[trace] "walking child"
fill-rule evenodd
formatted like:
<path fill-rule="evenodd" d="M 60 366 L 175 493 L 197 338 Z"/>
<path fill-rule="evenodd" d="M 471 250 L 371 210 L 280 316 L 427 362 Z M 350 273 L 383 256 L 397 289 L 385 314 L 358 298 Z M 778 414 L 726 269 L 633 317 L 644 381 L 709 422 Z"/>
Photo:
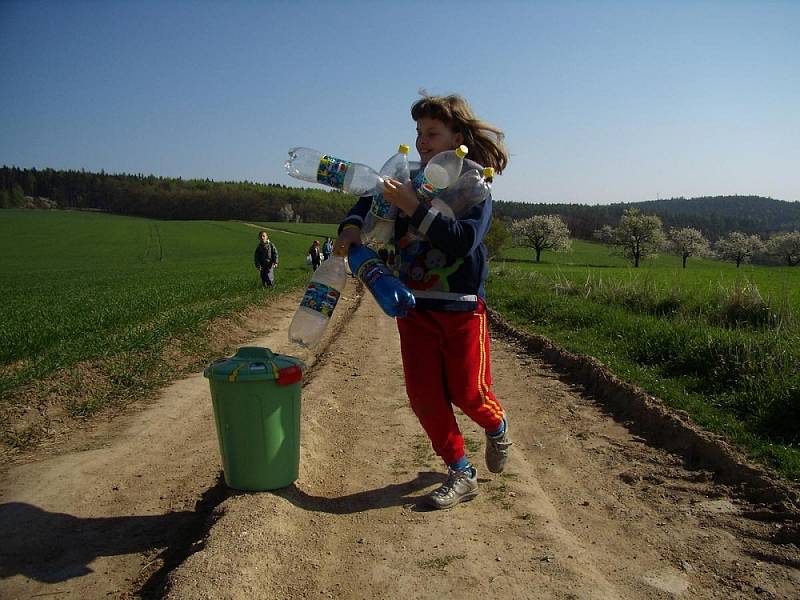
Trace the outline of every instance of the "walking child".
<path fill-rule="evenodd" d="M 273 287 L 275 280 L 274 270 L 278 265 L 278 252 L 276 246 L 269 240 L 268 233 L 263 230 L 259 232 L 259 243 L 255 250 L 254 257 L 255 266 L 260 272 L 262 287 Z"/>
<path fill-rule="evenodd" d="M 491 196 L 462 215 L 450 218 L 417 197 L 412 183 L 387 180 L 384 185 L 384 198 L 400 209 L 395 225 L 396 268 L 401 278 L 414 292 L 417 303 L 408 316 L 397 320 L 406 387 L 411 406 L 437 453 L 449 467 L 446 482 L 427 496 L 428 503 L 435 508 L 449 508 L 478 494 L 477 471 L 466 456 L 464 439 L 457 424 L 453 406 L 457 407 L 486 432 L 485 462 L 489 472 L 498 473 L 504 470 L 510 445 L 507 416 L 491 389 L 490 359 L 484 283 L 488 274 L 487 251 L 483 241 L 491 223 L 492 207 Z M 441 152 L 466 145 L 472 160 L 501 174 L 508 161 L 501 130 L 477 118 L 462 96 L 424 96 L 411 107 L 411 115 L 416 124 L 416 146 L 423 168 L 432 157 Z M 344 251 L 360 240 L 360 229 L 371 204 L 371 197 L 363 197 L 350 211 L 340 226 L 335 248 Z M 471 162 L 464 170 L 478 166 Z"/>
<path fill-rule="evenodd" d="M 315 272 L 320 265 L 322 260 L 321 253 L 320 244 L 319 240 L 314 240 L 311 247 L 309 249 L 308 254 L 311 259 L 311 266 Z"/>
<path fill-rule="evenodd" d="M 322 248 L 322 254 L 323 260 L 328 260 L 333 250 L 333 243 L 330 237 L 326 237 L 323 243 Z"/>

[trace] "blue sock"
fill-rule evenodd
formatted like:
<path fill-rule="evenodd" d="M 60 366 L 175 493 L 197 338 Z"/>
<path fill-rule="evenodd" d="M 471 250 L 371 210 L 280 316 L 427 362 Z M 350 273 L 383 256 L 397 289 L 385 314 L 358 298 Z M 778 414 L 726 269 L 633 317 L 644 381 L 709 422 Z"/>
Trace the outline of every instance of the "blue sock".
<path fill-rule="evenodd" d="M 457 462 L 448 464 L 449 468 L 455 471 L 462 471 L 466 470 L 471 466 L 466 456 L 462 456 Z"/>
<path fill-rule="evenodd" d="M 500 426 L 496 431 L 492 432 L 487 432 L 488 436 L 493 438 L 500 437 L 505 431 L 507 426 L 505 418 L 504 418 Z"/>

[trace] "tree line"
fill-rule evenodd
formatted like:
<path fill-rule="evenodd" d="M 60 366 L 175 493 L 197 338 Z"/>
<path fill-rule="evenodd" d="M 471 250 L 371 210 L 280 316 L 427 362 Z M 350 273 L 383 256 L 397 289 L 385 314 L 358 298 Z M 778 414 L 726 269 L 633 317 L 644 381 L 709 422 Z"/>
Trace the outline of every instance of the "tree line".
<path fill-rule="evenodd" d="M 800 202 L 789 202 L 758 196 L 735 195 L 731 196 L 701 197 L 689 199 L 675 198 L 633 203 L 620 203 L 598 206 L 574 204 L 531 204 L 519 202 L 495 202 L 494 215 L 512 222 L 538 215 L 559 215 L 575 238 L 587 240 L 593 239 L 595 231 L 617 224 L 627 209 L 635 208 L 644 213 L 658 216 L 665 228 L 695 228 L 711 241 L 715 241 L 734 231 L 766 237 L 778 232 L 800 230 Z"/>
<path fill-rule="evenodd" d="M 0 207 L 7 208 L 42 205 L 45 199 L 59 208 L 70 209 L 87 209 L 159 219 L 192 220 L 224 220 L 233 219 L 270 221 L 339 222 L 356 200 L 354 196 L 340 192 L 247 182 L 217 182 L 209 180 L 187 180 L 149 175 L 110 174 L 75 171 L 24 169 L 3 166 L 0 170 Z"/>
<path fill-rule="evenodd" d="M 157 177 L 152 175 L 112 174 L 70 170 L 30 169 L 3 166 L 0 170 L 0 208 L 27 206 L 89 209 L 161 219 L 207 219 L 211 220 L 244 219 L 271 221 L 340 222 L 355 200 L 353 196 L 336 191 L 289 187 L 283 185 Z M 800 230 L 800 202 L 789 202 L 757 196 L 719 196 L 688 199 L 676 198 L 644 202 L 590 206 L 578 204 L 537 204 L 494 200 L 494 217 L 506 223 L 541 215 L 559 215 L 574 238 L 592 239 L 596 231 L 619 222 L 625 210 L 633 208 L 660 218 L 665 228 L 695 228 L 711 241 L 716 241 L 734 231 L 766 237 L 778 232 Z"/>

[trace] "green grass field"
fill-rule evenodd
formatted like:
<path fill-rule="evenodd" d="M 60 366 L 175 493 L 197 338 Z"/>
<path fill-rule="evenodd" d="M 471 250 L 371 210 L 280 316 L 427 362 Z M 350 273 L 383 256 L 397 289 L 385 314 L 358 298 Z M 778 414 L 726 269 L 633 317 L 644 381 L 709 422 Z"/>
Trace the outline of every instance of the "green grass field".
<path fill-rule="evenodd" d="M 531 249 L 513 248 L 494 261 L 488 287 L 489 303 L 519 327 L 547 336 L 570 351 L 596 356 L 621 377 L 637 384 L 675 408 L 687 411 L 700 425 L 724 435 L 746 449 L 753 458 L 773 466 L 790 479 L 800 480 L 800 335 L 800 268 L 744 265 L 737 270 L 734 264 L 708 259 L 690 259 L 684 270 L 678 257 L 666 255 L 646 261 L 636 270 L 623 258 L 610 255 L 606 245 L 573 240 L 573 253 L 543 253 L 540 265 L 535 263 Z"/>
<path fill-rule="evenodd" d="M 259 229 L 240 222 L 159 221 L 89 212 L 0 210 L 0 270 L 4 292 L 0 297 L 0 398 L 7 396 L 22 384 L 46 377 L 49 373 L 87 360 L 102 359 L 113 365 L 112 357 L 137 357 L 136 361 L 120 361 L 110 376 L 124 386 L 146 378 L 146 370 L 155 368 L 151 360 L 171 338 L 196 334 L 203 324 L 216 317 L 232 314 L 282 291 L 303 285 L 311 273 L 304 260 L 314 236 L 335 234 L 335 226 L 316 225 L 305 235 L 302 226 L 289 233 L 272 229 L 272 224 L 265 224 L 281 255 L 276 288 L 263 291 L 252 259 Z M 97 406 L 71 406 L 72 412 L 89 413 Z"/>

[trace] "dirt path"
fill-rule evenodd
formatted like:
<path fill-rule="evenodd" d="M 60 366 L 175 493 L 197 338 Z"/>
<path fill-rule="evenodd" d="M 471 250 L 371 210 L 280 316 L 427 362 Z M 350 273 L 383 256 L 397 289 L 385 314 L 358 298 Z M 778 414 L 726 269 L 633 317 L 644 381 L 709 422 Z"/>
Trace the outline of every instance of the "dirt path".
<path fill-rule="evenodd" d="M 441 513 L 424 509 L 419 499 L 442 480 L 442 471 L 405 400 L 396 327 L 368 297 L 359 306 L 352 286 L 346 304 L 356 307 L 349 325 L 319 357 L 300 355 L 286 343 L 286 330 L 298 297 L 281 298 L 268 312 L 274 330 L 252 343 L 300 356 L 312 365 L 304 387 L 300 478 L 294 486 L 272 493 L 235 493 L 219 482 L 219 461 L 206 381 L 199 374 L 175 383 L 149 408 L 118 420 L 86 439 L 89 449 L 10 468 L 0 488 L 0 597 L 148 597 L 191 598 L 484 598 L 800 598 L 800 552 L 796 546 L 796 515 L 745 501 L 738 489 L 717 484 L 713 473 L 685 468 L 683 459 L 650 445 L 614 419 L 580 389 L 509 339 L 493 338 L 493 366 L 496 392 L 510 415 L 514 446 L 507 472 L 495 477 L 482 468 L 483 435 L 469 421 L 461 420 L 481 481 L 481 495 L 472 502 Z"/>

